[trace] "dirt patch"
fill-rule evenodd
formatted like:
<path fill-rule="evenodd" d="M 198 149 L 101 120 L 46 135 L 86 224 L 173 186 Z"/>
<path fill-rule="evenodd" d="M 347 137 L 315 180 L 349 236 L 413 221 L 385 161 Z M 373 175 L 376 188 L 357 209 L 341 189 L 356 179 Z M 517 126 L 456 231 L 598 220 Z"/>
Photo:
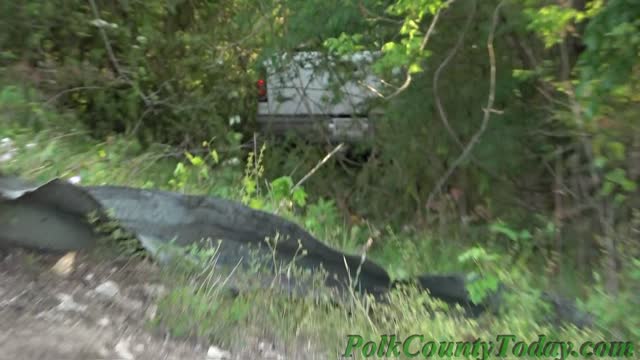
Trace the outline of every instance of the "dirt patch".
<path fill-rule="evenodd" d="M 195 359 L 201 360 L 228 359 L 314 359 L 319 357 L 309 355 L 292 357 L 280 355 L 257 339 L 245 342 L 246 348 L 229 353 L 221 349 L 210 348 L 212 344 L 201 344 L 173 338 L 149 326 L 149 321 L 155 315 L 155 303 L 167 288 L 161 281 L 157 267 L 148 261 L 135 261 L 121 262 L 96 260 L 94 256 L 80 254 L 61 256 L 43 255 L 15 250 L 0 253 L 0 323 L 0 358 L 53 360 L 66 359 L 126 359 L 143 360 L 174 359 L 178 360 Z"/>

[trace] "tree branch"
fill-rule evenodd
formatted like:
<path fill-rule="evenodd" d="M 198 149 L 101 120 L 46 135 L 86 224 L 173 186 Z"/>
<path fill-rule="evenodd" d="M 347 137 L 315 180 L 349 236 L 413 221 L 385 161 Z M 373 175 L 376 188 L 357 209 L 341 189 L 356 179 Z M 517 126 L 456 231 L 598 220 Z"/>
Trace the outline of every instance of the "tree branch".
<path fill-rule="evenodd" d="M 102 26 L 97 26 L 100 33 L 109 59 L 117 75 L 126 81 L 132 87 L 136 88 L 130 79 L 126 75 L 122 70 L 119 64 L 112 47 L 106 32 Z M 96 20 L 100 19 L 100 15 L 95 0 L 88 0 L 90 4 L 93 14 Z M 140 90 L 138 90 L 139 95 L 147 107 L 152 106 L 151 100 Z"/>
<path fill-rule="evenodd" d="M 480 129 L 475 133 L 461 154 L 453 163 L 446 172 L 439 180 L 427 199 L 426 208 L 428 212 L 432 206 L 434 198 L 440 193 L 443 186 L 456 169 L 467 157 L 484 133 L 490 120 L 495 97 L 496 73 L 496 62 L 494 49 L 493 45 L 496 27 L 498 22 L 499 11 L 504 4 L 504 0 L 497 5 L 494 11 L 492 26 L 487 42 L 487 46 L 490 62 L 490 88 L 486 108 L 482 109 L 484 113 Z"/>
<path fill-rule="evenodd" d="M 476 10 L 477 1 L 473 0 L 473 8 L 468 16 L 463 29 L 456 43 L 447 56 L 438 67 L 434 73 L 433 82 L 433 93 L 437 110 L 438 110 L 441 120 L 449 133 L 456 143 L 462 148 L 465 147 L 450 125 L 439 95 L 438 86 L 440 75 L 444 69 L 454 57 L 462 45 L 466 34 L 470 25 Z"/>

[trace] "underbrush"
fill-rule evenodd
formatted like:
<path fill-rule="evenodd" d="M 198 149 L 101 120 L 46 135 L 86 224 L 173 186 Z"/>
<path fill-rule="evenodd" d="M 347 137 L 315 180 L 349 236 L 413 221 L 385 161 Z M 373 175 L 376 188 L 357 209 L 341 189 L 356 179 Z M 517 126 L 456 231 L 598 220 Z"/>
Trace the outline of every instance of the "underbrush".
<path fill-rule="evenodd" d="M 387 302 L 378 302 L 370 297 L 351 291 L 344 297 L 337 297 L 321 286 L 321 277 L 316 274 L 309 274 L 305 281 L 314 282 L 314 291 L 307 291 L 305 295 L 294 296 L 281 285 L 280 275 L 291 272 L 287 266 L 279 267 L 268 286 L 232 293 L 225 290 L 230 272 L 216 267 L 215 254 L 197 251 L 202 261 L 198 267 L 189 267 L 189 271 L 173 271 L 168 276 L 183 280 L 159 304 L 156 324 L 176 336 L 184 336 L 217 343 L 235 349 L 241 349 L 251 337 L 270 340 L 282 351 L 296 358 L 297 354 L 322 354 L 328 358 L 340 358 L 347 350 L 348 339 L 355 335 L 378 343 L 383 335 L 401 340 L 413 335 L 422 335 L 426 341 L 467 341 L 472 343 L 477 340 L 496 341 L 498 334 L 514 334 L 518 341 L 533 342 L 542 334 L 549 339 L 558 339 L 579 344 L 589 341 L 611 341 L 613 335 L 597 329 L 580 329 L 572 325 L 558 326 L 537 315 L 546 313 L 539 301 L 534 301 L 531 292 L 516 294 L 509 299 L 509 307 L 499 317 L 488 313 L 473 319 L 467 317 L 461 308 L 449 306 L 411 285 L 403 286 L 391 291 Z M 240 269 L 236 285 L 273 271 L 271 267 L 267 269 L 255 268 L 245 272 Z M 449 358 L 488 359 L 492 356 L 460 350 L 461 354 Z M 361 347 L 354 346 L 351 358 L 359 359 L 364 358 Z M 420 352 L 420 341 L 415 341 L 408 349 L 414 353 Z M 385 354 L 381 349 L 378 357 L 383 358 Z M 531 360 L 537 356 L 524 357 Z M 625 337 L 614 337 L 621 340 Z"/>
<path fill-rule="evenodd" d="M 110 136 L 101 142 L 90 136 L 90 132 L 76 118 L 73 113 L 61 113 L 44 104 L 42 98 L 27 88 L 9 85 L 0 90 L 0 137 L 6 140 L 4 154 L 9 154 L 0 164 L 0 171 L 7 173 L 16 173 L 27 178 L 44 181 L 56 177 L 66 179 L 82 185 L 100 185 L 105 184 L 122 185 L 172 190 L 179 186 L 183 191 L 212 194 L 229 192 L 228 189 L 238 180 L 239 170 L 235 161 L 228 161 L 212 172 L 214 176 L 204 179 L 196 173 L 185 175 L 181 173 L 178 165 L 184 157 L 184 152 L 159 144 L 143 149 L 136 139 L 115 135 Z M 203 144 L 201 152 L 211 152 L 209 144 Z"/>
<path fill-rule="evenodd" d="M 499 317 L 488 313 L 474 320 L 461 315 L 460 309 L 443 310 L 444 305 L 410 286 L 392 291 L 389 302 L 379 303 L 353 292 L 345 299 L 337 303 L 333 294 L 316 283 L 318 274 L 310 275 L 314 287 L 313 296 L 294 295 L 275 286 L 246 286 L 240 291 L 231 292 L 224 272 L 218 273 L 212 249 L 196 249 L 190 254 L 197 259 L 195 266 L 173 266 L 166 276 L 174 286 L 167 296 L 160 300 L 156 325 L 165 328 L 174 336 L 213 341 L 233 347 L 241 347 L 248 336 L 272 339 L 289 352 L 304 351 L 324 352 L 329 356 L 343 354 L 349 335 L 357 334 L 366 339 L 378 339 L 381 334 L 393 334 L 403 338 L 416 333 L 437 341 L 494 340 L 497 334 L 513 334 L 523 340 L 537 340 L 540 334 L 565 341 L 629 340 L 638 343 L 640 323 L 638 296 L 640 277 L 640 262 L 633 258 L 625 259 L 621 294 L 613 297 L 599 281 L 581 306 L 595 315 L 595 326 L 587 331 L 571 326 L 556 326 L 544 321 L 547 310 L 539 301 L 540 289 L 550 285 L 543 266 L 538 266 L 539 254 L 522 250 L 516 255 L 505 249 L 536 234 L 506 228 L 481 235 L 507 238 L 509 246 L 496 241 L 496 246 L 474 246 L 472 241 L 453 234 L 448 238 L 424 231 L 401 231 L 388 227 L 377 229 L 371 224 L 346 226 L 333 201 L 326 199 L 310 201 L 303 184 L 286 175 L 272 180 L 265 178 L 263 157 L 267 147 L 250 154 L 243 169 L 236 150 L 216 146 L 215 140 L 204 142 L 199 150 L 184 151 L 159 145 L 144 149 L 133 139 L 117 135 L 98 142 L 70 115 L 45 107 L 36 95 L 20 87 L 6 86 L 0 90 L 0 139 L 6 139 L 0 145 L 0 171 L 42 181 L 57 177 L 84 185 L 124 185 L 220 196 L 240 201 L 251 207 L 275 213 L 299 223 L 323 241 L 348 252 L 360 252 L 370 238 L 373 243 L 368 256 L 386 266 L 394 278 L 406 278 L 428 272 L 463 272 L 476 280 L 469 289 L 472 296 L 481 299 L 500 282 L 514 290 Z M 262 268 L 237 270 L 238 283 L 264 280 Z M 637 236 L 638 225 L 630 224 L 631 236 Z M 571 287 L 575 285 L 566 281 L 558 286 Z"/>

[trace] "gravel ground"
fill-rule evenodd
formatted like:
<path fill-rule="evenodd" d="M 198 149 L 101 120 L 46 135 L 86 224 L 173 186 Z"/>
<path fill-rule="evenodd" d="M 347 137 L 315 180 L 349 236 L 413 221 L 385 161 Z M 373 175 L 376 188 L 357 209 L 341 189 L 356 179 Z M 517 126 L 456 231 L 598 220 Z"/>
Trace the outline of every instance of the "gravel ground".
<path fill-rule="evenodd" d="M 124 263 L 116 263 L 112 261 L 96 261 L 93 256 L 70 253 L 63 256 L 39 255 L 16 250 L 0 252 L 0 359 L 28 359 L 49 360 L 72 359 L 84 360 L 91 359 L 155 360 L 168 359 L 182 360 L 253 359 L 320 359 L 299 348 L 299 354 L 283 356 L 273 346 L 257 339 L 244 339 L 245 348 L 230 352 L 210 344 L 199 344 L 190 341 L 171 338 L 148 326 L 149 320 L 154 317 L 156 300 L 167 288 L 161 284 L 156 267 L 148 262 L 140 261 Z"/>

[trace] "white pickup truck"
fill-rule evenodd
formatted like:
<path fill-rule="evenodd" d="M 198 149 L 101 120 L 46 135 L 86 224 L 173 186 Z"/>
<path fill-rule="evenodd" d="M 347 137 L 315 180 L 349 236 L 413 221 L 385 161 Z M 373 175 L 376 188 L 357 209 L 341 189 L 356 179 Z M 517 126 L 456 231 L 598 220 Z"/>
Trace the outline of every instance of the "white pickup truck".
<path fill-rule="evenodd" d="M 263 76 L 257 82 L 259 100 L 257 114 L 257 121 L 261 131 L 279 135 L 291 132 L 312 141 L 328 141 L 359 142 L 365 140 L 373 135 L 373 117 L 380 115 L 380 111 L 372 110 L 371 100 L 376 97 L 376 89 L 380 89 L 384 83 L 371 72 L 371 64 L 374 59 L 374 52 L 359 52 L 347 57 L 335 58 L 316 52 L 298 52 L 291 55 L 282 55 L 264 63 Z"/>

